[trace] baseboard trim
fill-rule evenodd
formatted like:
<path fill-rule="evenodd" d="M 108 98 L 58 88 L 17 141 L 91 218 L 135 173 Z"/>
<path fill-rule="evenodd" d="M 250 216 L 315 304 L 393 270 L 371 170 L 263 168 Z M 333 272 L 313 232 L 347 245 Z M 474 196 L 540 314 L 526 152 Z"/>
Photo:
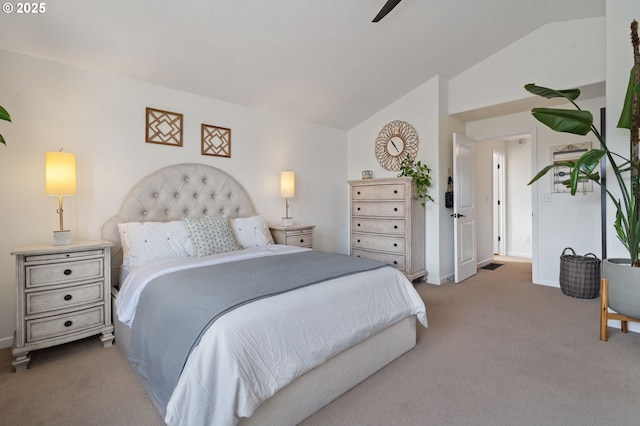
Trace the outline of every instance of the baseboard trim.
<path fill-rule="evenodd" d="M 13 344 L 13 336 L 8 337 L 0 338 L 0 349 L 8 348 L 12 346 Z"/>

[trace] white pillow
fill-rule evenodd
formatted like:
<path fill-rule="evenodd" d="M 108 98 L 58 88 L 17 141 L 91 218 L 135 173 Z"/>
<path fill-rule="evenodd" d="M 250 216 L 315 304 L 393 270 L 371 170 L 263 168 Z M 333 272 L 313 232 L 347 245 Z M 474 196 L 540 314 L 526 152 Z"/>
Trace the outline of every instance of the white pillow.
<path fill-rule="evenodd" d="M 266 223 L 262 216 L 255 216 L 251 217 L 230 219 L 230 223 L 238 243 L 243 248 L 262 246 L 274 243 L 272 236 Z"/>
<path fill-rule="evenodd" d="M 151 259 L 190 256 L 194 256 L 195 252 L 184 225 L 182 221 L 173 221 L 171 222 L 137 222 L 119 223 L 118 228 L 120 235 L 123 252 L 123 266 L 130 270 L 141 263 Z"/>
<path fill-rule="evenodd" d="M 222 253 L 239 250 L 240 248 L 236 240 L 229 224 L 229 220 L 225 217 L 213 217 L 206 216 L 197 218 L 184 218 L 183 222 L 186 228 L 194 248 L 196 256 L 200 257 L 218 253 Z"/>

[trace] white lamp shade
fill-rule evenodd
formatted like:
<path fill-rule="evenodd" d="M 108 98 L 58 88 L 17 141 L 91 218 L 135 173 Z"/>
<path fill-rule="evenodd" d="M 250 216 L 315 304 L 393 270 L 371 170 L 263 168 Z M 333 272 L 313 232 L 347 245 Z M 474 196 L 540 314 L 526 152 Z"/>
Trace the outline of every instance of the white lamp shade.
<path fill-rule="evenodd" d="M 284 198 L 290 198 L 294 197 L 295 182 L 295 176 L 293 171 L 281 171 L 280 187 L 281 197 Z"/>
<path fill-rule="evenodd" d="M 59 152 L 46 152 L 46 194 L 59 196 L 64 195 L 76 195 L 76 158 L 74 153 Z"/>

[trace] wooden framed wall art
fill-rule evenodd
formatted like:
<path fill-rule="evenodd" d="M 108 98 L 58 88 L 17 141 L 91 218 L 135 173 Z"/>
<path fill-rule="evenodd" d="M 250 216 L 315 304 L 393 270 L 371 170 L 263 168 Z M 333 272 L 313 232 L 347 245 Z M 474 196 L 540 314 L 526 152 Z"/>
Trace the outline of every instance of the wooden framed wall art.
<path fill-rule="evenodd" d="M 145 139 L 147 143 L 151 143 L 182 147 L 183 143 L 183 114 L 146 107 L 146 132 Z"/>
<path fill-rule="evenodd" d="M 201 124 L 201 154 L 205 155 L 231 158 L 231 129 L 222 127 L 204 124 Z"/>

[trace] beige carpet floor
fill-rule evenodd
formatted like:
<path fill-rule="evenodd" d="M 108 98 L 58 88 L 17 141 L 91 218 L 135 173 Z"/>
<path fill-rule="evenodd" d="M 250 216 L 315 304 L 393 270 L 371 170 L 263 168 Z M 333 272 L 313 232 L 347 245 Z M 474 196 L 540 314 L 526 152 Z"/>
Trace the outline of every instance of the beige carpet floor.
<path fill-rule="evenodd" d="M 531 284 L 530 263 L 500 259 L 504 265 L 494 270 L 479 270 L 477 275 L 461 283 L 438 286 L 423 284 L 415 285 L 427 305 L 429 329 L 419 328 L 418 343 L 415 348 L 303 422 L 304 426 L 329 425 L 640 425 L 640 333 L 623 334 L 611 328 L 609 342 L 599 342 L 598 319 L 599 299 L 576 299 L 563 295 L 559 289 Z M 102 349 L 97 337 L 34 352 L 29 371 L 17 374 L 12 372 L 10 349 L 0 350 L 0 425 L 158 425 L 162 422 L 127 363 L 116 348 Z"/>

